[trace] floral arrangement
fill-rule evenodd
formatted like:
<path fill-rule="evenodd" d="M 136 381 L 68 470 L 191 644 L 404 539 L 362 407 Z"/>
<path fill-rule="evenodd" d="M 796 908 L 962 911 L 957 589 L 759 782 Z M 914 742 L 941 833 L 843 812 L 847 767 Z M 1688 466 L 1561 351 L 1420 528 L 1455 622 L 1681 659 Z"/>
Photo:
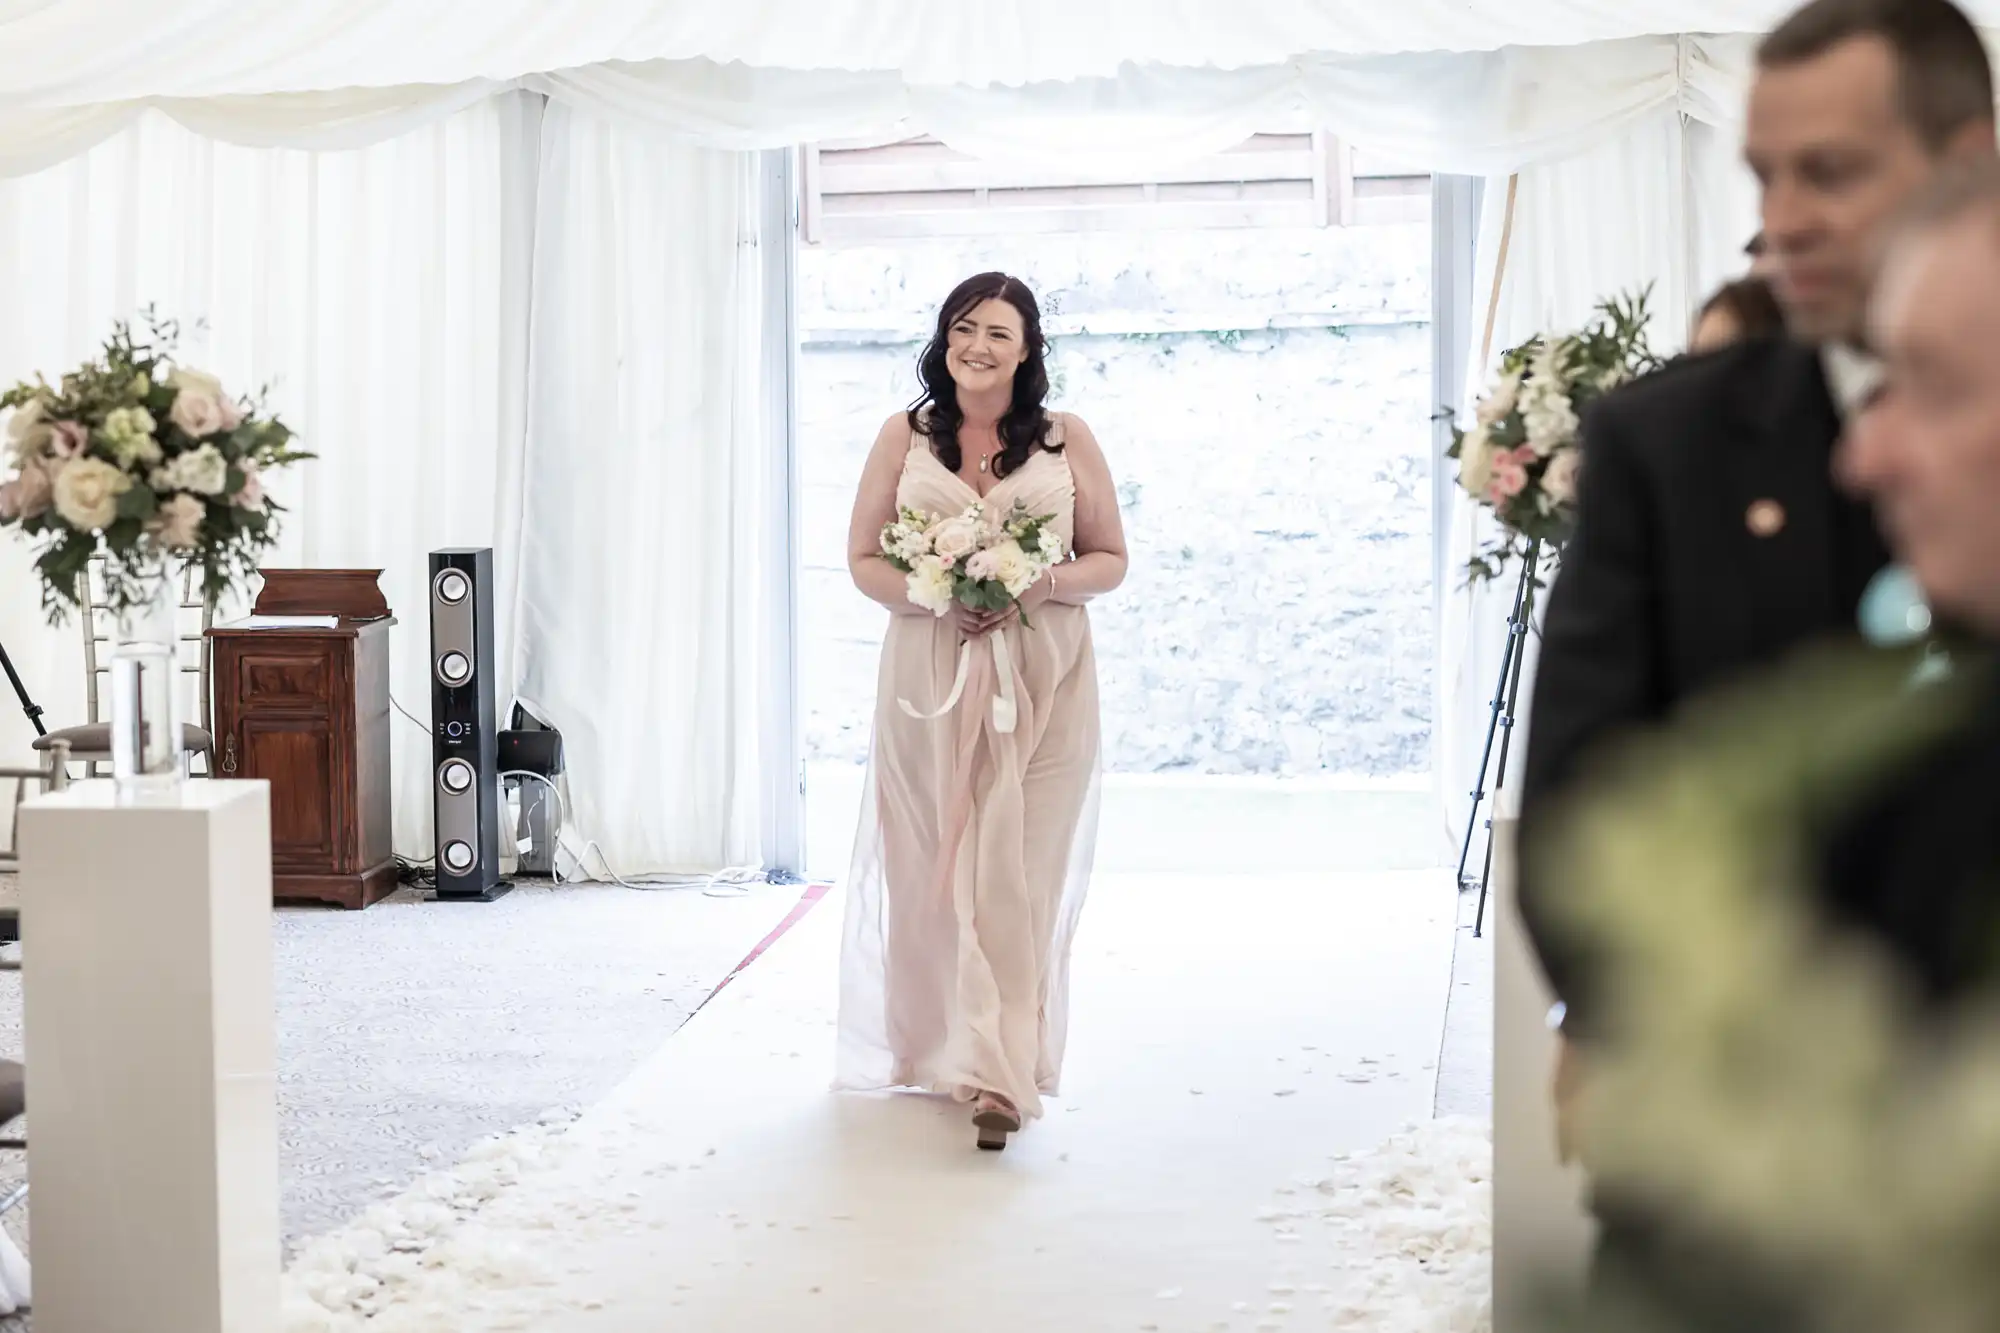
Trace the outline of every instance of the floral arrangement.
<path fill-rule="evenodd" d="M 1559 336 L 1540 335 L 1503 355 L 1496 383 L 1476 405 L 1472 430 L 1453 429 L 1453 442 L 1446 455 L 1459 463 L 1458 483 L 1474 499 L 1491 510 L 1504 532 L 1471 559 L 1467 573 L 1473 583 L 1497 577 L 1509 561 L 1528 558 L 1531 549 L 1553 554 L 1570 535 L 1582 456 L 1579 444 L 1580 413 L 1592 400 L 1661 364 L 1646 343 L 1648 289 L 1632 297 L 1613 298 L 1598 305 L 1598 318 L 1581 332 Z"/>
<path fill-rule="evenodd" d="M 910 602 L 943 618 L 955 603 L 986 612 L 1006 611 L 1063 556 L 1063 545 L 1048 516 L 1033 516 L 1019 500 L 1004 516 L 995 516 L 982 501 L 957 514 L 940 518 L 907 507 L 882 531 L 881 548 L 888 563 L 905 573 Z"/>
<path fill-rule="evenodd" d="M 107 601 L 120 614 L 146 603 L 172 565 L 200 566 L 204 593 L 213 599 L 248 579 L 276 538 L 277 505 L 264 493 L 263 478 L 270 470 L 313 456 L 290 449 L 291 431 L 258 401 L 246 403 L 229 396 L 215 377 L 174 361 L 177 325 L 157 320 L 149 308 L 143 338 L 121 320 L 98 357 L 62 377 L 56 388 L 40 377 L 0 393 L 0 407 L 13 409 L 6 436 L 13 476 L 0 486 L 0 527 L 11 526 L 45 542 L 36 563 L 43 580 L 43 606 L 56 621 L 88 594 L 82 582 L 93 557 L 104 555 Z"/>
<path fill-rule="evenodd" d="M 1910 985 L 1869 937 L 1832 926 L 1811 888 L 1812 830 L 1833 824 L 1869 784 L 1961 731 L 1991 685 L 1988 673 L 1913 673 L 1925 650 L 1916 648 L 1808 662 L 1633 749 L 1570 820 L 1545 891 L 1551 908 L 1593 955 L 1607 1040 L 1593 1045 L 1580 1104 L 1583 1156 L 1594 1181 L 1651 1199 L 1781 1287 L 1814 1333 L 1963 1333 L 2000 1328 L 2000 1090 L 2000 1013 L 1990 992 L 1947 1015 L 1915 1006 Z M 1590 1333 L 1668 1329 L 1669 1324 L 1589 1322 Z"/>

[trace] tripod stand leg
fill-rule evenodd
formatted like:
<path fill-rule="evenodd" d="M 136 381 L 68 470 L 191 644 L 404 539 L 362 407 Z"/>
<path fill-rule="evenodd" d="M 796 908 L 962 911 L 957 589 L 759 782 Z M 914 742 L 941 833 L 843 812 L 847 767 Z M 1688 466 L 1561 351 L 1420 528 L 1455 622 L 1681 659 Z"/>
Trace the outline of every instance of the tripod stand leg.
<path fill-rule="evenodd" d="M 1504 786 L 1517 712 L 1518 698 L 1526 653 L 1525 637 L 1531 626 L 1535 603 L 1536 581 L 1528 576 L 1539 565 L 1540 541 L 1534 541 L 1530 545 L 1514 615 L 1510 622 L 1511 643 L 1516 647 L 1511 660 L 1511 678 L 1506 686 L 1504 710 L 1500 723 L 1502 734 L 1494 789 L 1495 797 Z M 1490 880 L 1493 849 L 1492 822 L 1489 818 L 1487 825 L 1489 832 L 1485 865 L 1481 874 L 1479 907 L 1474 933 L 1476 938 L 1482 934 L 1484 909 Z"/>
<path fill-rule="evenodd" d="M 38 737 L 47 735 L 46 730 L 41 720 L 43 713 L 42 708 L 34 703 L 6 651 L 4 644 L 0 644 L 0 665 L 33 729 Z"/>
<path fill-rule="evenodd" d="M 1508 622 L 1509 632 L 1490 707 L 1489 725 L 1473 792 L 1457 875 L 1457 882 L 1463 885 L 1467 882 L 1466 870 L 1471 842 L 1480 823 L 1479 813 L 1486 796 L 1485 780 L 1493 757 L 1495 737 L 1501 731 L 1503 714 L 1507 709 L 1509 679 L 1519 682 L 1516 664 L 1522 635 L 1516 630 L 1516 617 L 1524 597 L 1528 595 L 1529 576 L 1533 565 L 1524 565 L 1522 578 L 1516 588 L 1513 602 L 1514 612 Z"/>

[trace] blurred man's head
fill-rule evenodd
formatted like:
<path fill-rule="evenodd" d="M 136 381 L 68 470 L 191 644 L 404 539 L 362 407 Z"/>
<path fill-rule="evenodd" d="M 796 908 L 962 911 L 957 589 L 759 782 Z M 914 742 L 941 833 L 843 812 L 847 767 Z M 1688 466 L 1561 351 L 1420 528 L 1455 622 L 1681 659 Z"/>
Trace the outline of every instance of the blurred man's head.
<path fill-rule="evenodd" d="M 1809 341 L 1861 341 L 1874 248 L 1887 222 L 1946 166 L 1994 154 L 1994 89 L 1989 60 L 1975 28 L 1949 0 L 1813 0 L 1767 37 L 1760 47 L 1746 124 L 1745 157 L 1761 184 L 1764 243 L 1773 280 L 1793 333 Z"/>
<path fill-rule="evenodd" d="M 1989 634 L 2000 634 L 2000 164 L 1987 162 L 1951 176 L 1931 189 L 1890 236 L 1871 309 L 1869 335 L 1885 361 L 1882 385 L 1843 443 L 1839 466 L 1845 481 L 1873 498 L 1888 537 L 1936 611 Z"/>

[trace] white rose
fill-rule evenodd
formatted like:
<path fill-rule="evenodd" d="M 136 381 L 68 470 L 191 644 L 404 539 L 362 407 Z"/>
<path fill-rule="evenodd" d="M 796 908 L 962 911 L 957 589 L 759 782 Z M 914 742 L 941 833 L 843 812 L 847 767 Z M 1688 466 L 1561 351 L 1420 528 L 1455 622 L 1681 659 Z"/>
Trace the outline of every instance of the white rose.
<path fill-rule="evenodd" d="M 1580 450 L 1572 447 L 1558 451 L 1550 461 L 1542 477 L 1542 487 L 1545 494 L 1558 503 L 1566 505 L 1575 501 L 1578 477 L 1582 459 Z"/>
<path fill-rule="evenodd" d="M 24 464 L 42 453 L 53 435 L 53 428 L 47 418 L 44 401 L 36 397 L 14 410 L 8 426 L 8 434 L 15 462 Z"/>
<path fill-rule="evenodd" d="M 921 558 L 906 578 L 907 593 L 911 603 L 941 617 L 949 612 L 955 600 L 955 577 L 951 568 L 935 557 L 927 556 Z"/>
<path fill-rule="evenodd" d="M 980 544 L 980 526 L 977 517 L 967 514 L 945 519 L 932 527 L 926 535 L 932 551 L 939 559 L 952 565 L 976 551 Z"/>
<path fill-rule="evenodd" d="M 1522 371 L 1516 370 L 1502 376 L 1491 392 L 1477 404 L 1475 416 L 1478 424 L 1484 427 L 1490 427 L 1506 419 L 1517 407 L 1522 381 Z"/>
<path fill-rule="evenodd" d="M 194 496 L 185 493 L 174 495 L 160 505 L 158 512 L 148 525 L 148 529 L 167 549 L 189 549 L 197 544 L 201 525 L 206 513 L 206 505 Z"/>
<path fill-rule="evenodd" d="M 225 396 L 220 379 L 210 374 L 193 368 L 176 366 L 168 374 L 167 383 L 178 390 L 191 389 L 219 400 Z"/>
<path fill-rule="evenodd" d="M 227 482 L 228 462 L 214 446 L 206 445 L 180 455 L 154 473 L 150 480 L 155 490 L 170 491 L 177 490 L 212 496 L 222 494 Z"/>
<path fill-rule="evenodd" d="M 1459 483 L 1466 492 L 1476 497 L 1484 497 L 1493 475 L 1496 452 L 1486 431 L 1482 428 L 1469 433 L 1462 438 L 1459 460 Z"/>
<path fill-rule="evenodd" d="M 1010 596 L 1018 598 L 1040 577 L 1041 569 L 1015 541 L 1007 540 L 980 554 L 990 558 L 992 572 L 987 576 L 1001 583 Z"/>
<path fill-rule="evenodd" d="M 116 520 L 119 497 L 131 488 L 132 481 L 123 471 L 100 459 L 84 458 L 68 462 L 54 477 L 54 503 L 59 516 L 72 527 L 84 531 L 99 531 Z"/>

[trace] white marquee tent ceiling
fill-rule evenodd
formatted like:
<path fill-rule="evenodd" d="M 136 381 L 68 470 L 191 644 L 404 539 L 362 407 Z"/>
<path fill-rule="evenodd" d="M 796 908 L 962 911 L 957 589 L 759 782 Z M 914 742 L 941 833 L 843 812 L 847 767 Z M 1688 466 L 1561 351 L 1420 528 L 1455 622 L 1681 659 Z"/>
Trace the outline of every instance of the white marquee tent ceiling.
<path fill-rule="evenodd" d="M 1123 63 L 1232 68 L 1277 64 L 1309 52 L 1356 55 L 1574 44 L 1640 35 L 1761 31 L 1790 7 L 1793 0 L 1221 0 L 989 0 L 967 5 L 927 0 L 601 0 L 597 3 L 553 3 L 549 0 L 0 0 L 0 107 L 59 107 L 150 97 L 201 98 L 224 95 L 504 80 L 604 62 L 702 58 L 768 68 L 893 71 L 912 84 L 1008 85 L 1116 74 Z M 1986 22 L 2000 21 L 2000 0 L 1972 0 Z"/>

